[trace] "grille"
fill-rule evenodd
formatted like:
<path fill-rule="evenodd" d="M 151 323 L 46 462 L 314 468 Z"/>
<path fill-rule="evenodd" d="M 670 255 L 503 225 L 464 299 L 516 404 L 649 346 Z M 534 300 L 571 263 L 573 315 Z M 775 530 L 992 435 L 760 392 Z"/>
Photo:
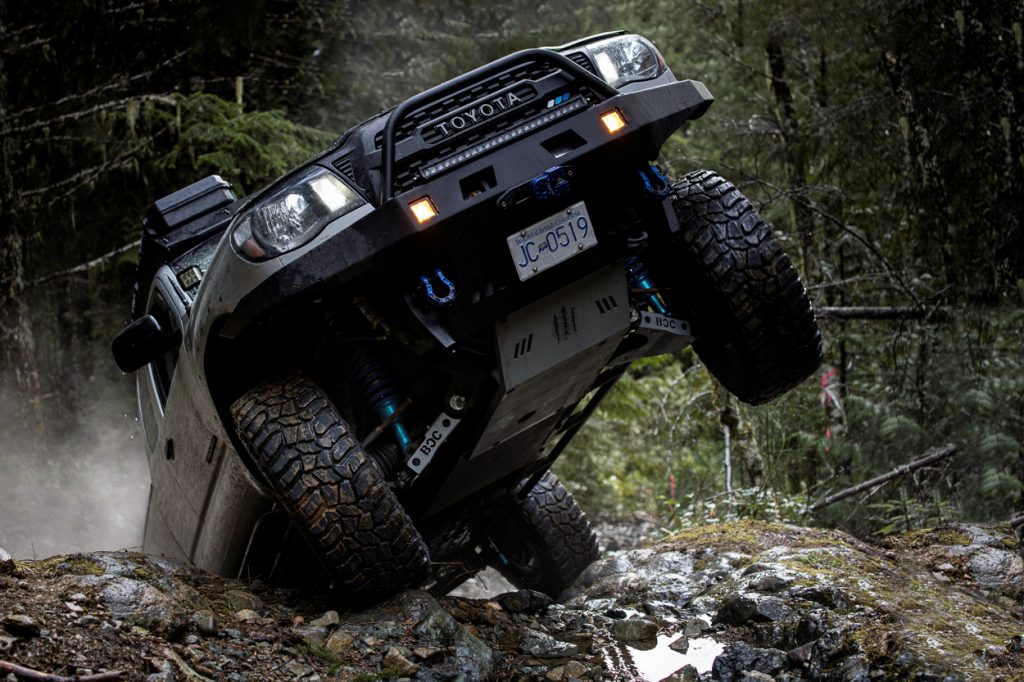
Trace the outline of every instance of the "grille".
<path fill-rule="evenodd" d="M 586 55 L 581 52 L 575 52 L 566 56 L 574 62 L 593 74 L 598 75 L 596 70 Z"/>
<path fill-rule="evenodd" d="M 520 100 L 525 101 L 532 100 L 536 95 L 535 89 L 530 85 L 523 83 L 509 91 L 515 94 Z M 434 144 L 441 141 L 446 137 L 437 129 L 432 127 L 424 130 L 422 134 L 425 141 L 430 144 Z M 480 127 L 486 127 L 485 123 Z"/>
<path fill-rule="evenodd" d="M 396 143 L 411 136 L 419 127 L 428 121 L 441 117 L 447 114 L 453 114 L 468 105 L 504 90 L 513 84 L 526 80 L 538 80 L 557 71 L 555 67 L 534 62 L 529 62 L 516 68 L 489 79 L 481 83 L 462 90 L 449 97 L 430 104 L 407 115 L 398 126 L 395 133 Z M 383 142 L 383 131 L 375 136 L 376 149 L 381 149 Z M 515 91 L 519 94 L 520 88 Z"/>
<path fill-rule="evenodd" d="M 538 92 L 530 81 L 538 81 L 561 70 L 556 66 L 544 61 L 526 61 L 480 82 L 466 87 L 442 99 L 429 102 L 405 115 L 397 124 L 395 132 L 395 145 L 420 133 L 429 147 L 395 162 L 392 182 L 394 191 L 403 192 L 414 187 L 423 180 L 420 170 L 459 156 L 464 152 L 478 146 L 481 142 L 515 129 L 538 118 L 552 109 L 547 97 L 538 97 Z M 432 126 L 424 128 L 430 121 L 442 120 L 465 111 L 469 106 L 510 91 L 526 103 L 518 106 L 514 111 L 496 115 L 476 125 L 455 133 L 448 137 Z M 583 100 L 584 104 L 595 101 L 597 93 L 573 78 L 560 95 L 568 95 L 563 101 Z M 567 55 L 570 59 L 593 74 L 594 68 L 585 54 L 577 52 Z M 380 131 L 375 138 L 376 149 L 382 148 L 384 133 Z M 452 168 L 464 162 L 455 161 Z M 431 170 L 431 176 L 439 171 Z"/>
<path fill-rule="evenodd" d="M 396 188 L 403 191 L 414 186 L 420 179 L 418 168 L 425 168 L 475 146 L 483 141 L 515 128 L 549 111 L 545 100 L 539 100 L 519 109 L 516 116 L 508 118 L 474 129 L 445 145 L 431 148 L 428 155 L 420 156 L 413 165 L 403 165 L 396 174 L 395 181 Z M 586 101 L 592 101 L 590 89 L 578 87 L 579 97 Z"/>
<path fill-rule="evenodd" d="M 347 155 L 333 162 L 333 166 L 340 172 L 342 176 L 351 181 L 353 185 L 359 186 L 356 182 L 352 162 L 351 155 Z"/>

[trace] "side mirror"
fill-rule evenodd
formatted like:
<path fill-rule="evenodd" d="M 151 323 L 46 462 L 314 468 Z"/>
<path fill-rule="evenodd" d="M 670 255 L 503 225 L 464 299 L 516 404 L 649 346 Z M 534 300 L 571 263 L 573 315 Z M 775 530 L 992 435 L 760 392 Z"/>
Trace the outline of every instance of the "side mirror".
<path fill-rule="evenodd" d="M 115 361 L 120 369 L 125 372 L 133 372 L 152 362 L 165 352 L 180 342 L 180 332 L 163 329 L 153 315 L 147 315 L 132 322 L 119 332 L 113 340 L 111 348 Z"/>

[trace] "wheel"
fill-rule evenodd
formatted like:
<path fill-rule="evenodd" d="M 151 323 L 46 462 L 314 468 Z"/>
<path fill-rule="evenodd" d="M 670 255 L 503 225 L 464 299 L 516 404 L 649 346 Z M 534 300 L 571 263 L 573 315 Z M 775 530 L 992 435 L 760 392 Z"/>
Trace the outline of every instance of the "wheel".
<path fill-rule="evenodd" d="M 589 522 L 571 494 L 552 472 L 546 472 L 523 500 L 514 494 L 505 498 L 498 504 L 489 523 L 487 533 L 499 555 L 492 565 L 517 587 L 538 590 L 554 597 L 571 584 L 588 565 L 598 558 L 597 540 Z"/>
<path fill-rule="evenodd" d="M 817 368 L 821 360 L 821 336 L 809 298 L 792 263 L 752 204 L 730 183 L 709 170 L 692 171 L 673 185 L 670 198 L 681 229 L 673 255 L 676 260 L 655 269 L 659 284 L 669 285 L 669 306 L 674 311 L 688 310 L 696 338 L 693 348 L 712 374 L 732 393 L 748 404 L 762 404 L 798 385 Z"/>
<path fill-rule="evenodd" d="M 335 577 L 337 589 L 353 604 L 369 604 L 425 579 L 431 570 L 426 545 L 388 485 L 376 462 L 368 456 L 323 390 L 305 376 L 295 375 L 259 385 L 238 399 L 230 409 L 238 437 L 267 482 L 275 499 L 282 505 Z"/>

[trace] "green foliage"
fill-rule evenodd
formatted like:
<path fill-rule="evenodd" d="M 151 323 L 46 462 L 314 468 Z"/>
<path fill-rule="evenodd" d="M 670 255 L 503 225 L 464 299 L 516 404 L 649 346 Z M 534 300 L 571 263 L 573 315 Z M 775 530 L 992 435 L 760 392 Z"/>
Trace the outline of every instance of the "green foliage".
<path fill-rule="evenodd" d="M 154 199 L 208 173 L 221 173 L 244 192 L 257 189 L 328 143 L 332 136 L 312 128 L 342 130 L 430 86 L 517 49 L 561 42 L 619 27 L 645 34 L 659 46 L 677 77 L 703 80 L 717 99 L 704 119 L 688 123 L 667 144 L 660 163 L 676 177 L 699 166 L 719 170 L 755 202 L 803 273 L 817 305 L 947 305 L 946 321 L 825 323 L 826 368 L 768 407 L 739 406 L 711 379 L 692 352 L 636 363 L 556 465 L 586 508 L 600 515 L 643 509 L 669 524 L 740 517 L 798 520 L 806 502 L 891 469 L 948 440 L 963 443 L 961 454 L 817 514 L 816 521 L 881 534 L 949 518 L 999 519 L 1024 504 L 1024 352 L 1024 278 L 1024 162 L 1021 4 L 860 0 L 850 3 L 649 0 L 598 5 L 520 0 L 502 4 L 456 1 L 213 3 L 138 3 L 129 7 L 75 0 L 62 3 L 7 3 L 0 67 L 0 128 L 4 157 L 0 229 L 20 230 L 29 279 L 89 260 L 137 237 L 144 208 Z M 105 341 L 123 318 L 132 254 L 121 265 L 32 293 L 45 394 L 56 394 L 66 409 L 120 380 L 92 381 L 110 370 Z M 731 433 L 734 492 L 725 497 L 723 416 L 737 414 Z M 839 405 L 826 406 L 820 380 L 828 367 L 837 368 Z M 82 368 L 89 380 L 74 381 L 70 368 Z"/>
<path fill-rule="evenodd" d="M 772 223 L 778 237 L 804 273 L 817 305 L 953 305 L 946 322 L 825 322 L 826 366 L 838 369 L 840 405 L 826 411 L 818 377 L 767 407 L 739 407 L 740 425 L 734 436 L 734 462 L 744 477 L 754 472 L 742 462 L 758 460 L 762 471 L 741 484 L 814 499 L 888 471 L 947 441 L 964 443 L 962 454 L 820 512 L 815 519 L 862 532 L 883 532 L 948 518 L 1003 519 L 1024 503 L 1018 484 L 1024 477 L 1024 401 L 1020 273 L 1024 268 L 1022 122 L 1020 104 L 1021 4 L 861 0 L 827 7 L 809 0 L 757 3 L 736 0 L 717 3 L 627 3 L 604 8 L 610 24 L 642 32 L 656 42 L 677 76 L 704 80 L 717 100 L 705 118 L 684 126 L 663 150 L 662 163 L 676 176 L 696 167 L 711 167 L 733 179 Z M 685 413 L 687 439 L 673 459 L 686 474 L 678 477 L 683 494 L 702 499 L 723 492 L 721 413 L 715 408 Z M 667 466 L 661 454 L 645 487 L 634 474 L 644 467 L 612 450 L 606 466 L 616 472 L 632 472 L 630 489 L 664 492 Z M 677 405 L 645 390 L 647 378 L 622 385 L 641 414 Z M 586 502 L 599 512 L 629 506 L 617 491 L 609 497 L 590 492 Z M 633 458 L 646 460 L 658 439 L 648 425 L 648 445 L 633 439 Z M 585 433 L 610 431 L 608 420 L 601 411 Z M 618 392 L 609 397 L 610 411 L 626 398 Z M 635 504 L 658 511 L 650 496 Z M 564 463 L 573 477 L 588 478 Z"/>
<path fill-rule="evenodd" d="M 691 350 L 678 355 L 639 361 L 615 387 L 585 429 L 577 436 L 559 461 L 557 471 L 569 484 L 584 506 L 596 513 L 617 514 L 639 508 L 655 513 L 669 493 L 669 476 L 675 476 L 679 491 L 704 489 L 715 474 L 715 445 L 706 432 L 714 429 L 714 393 L 710 378 L 697 363 Z"/>
<path fill-rule="evenodd" d="M 772 489 L 752 487 L 733 490 L 733 494 L 708 498 L 700 498 L 693 494 L 686 494 L 678 501 L 666 500 L 665 525 L 668 530 L 712 524 L 733 522 L 742 519 L 751 519 L 768 522 L 803 523 L 807 521 L 808 498 L 803 495 L 788 495 Z"/>
<path fill-rule="evenodd" d="M 196 177 L 212 174 L 221 174 L 234 183 L 239 195 L 252 191 L 281 175 L 330 143 L 335 135 L 290 122 L 281 111 L 245 111 L 238 105 L 208 93 L 198 93 L 175 98 L 175 111 L 159 109 L 153 111 L 155 123 L 179 131 L 173 147 L 156 162 L 160 169 L 172 169 L 175 173 L 190 172 Z"/>
<path fill-rule="evenodd" d="M 950 501 L 936 494 L 930 499 L 923 499 L 909 495 L 905 487 L 901 486 L 886 499 L 865 505 L 867 523 L 860 526 L 870 528 L 873 534 L 883 536 L 936 526 L 958 517 L 958 511 Z"/>
<path fill-rule="evenodd" d="M 298 644 L 298 649 L 307 656 L 316 659 L 325 666 L 328 674 L 333 675 L 345 664 L 345 660 L 336 653 L 325 646 L 306 640 Z"/>

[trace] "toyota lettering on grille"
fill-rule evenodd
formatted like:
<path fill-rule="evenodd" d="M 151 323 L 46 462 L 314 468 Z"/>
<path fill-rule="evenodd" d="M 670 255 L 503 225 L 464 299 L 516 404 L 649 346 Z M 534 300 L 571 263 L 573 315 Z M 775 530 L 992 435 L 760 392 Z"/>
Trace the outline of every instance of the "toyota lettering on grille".
<path fill-rule="evenodd" d="M 518 96 L 513 92 L 507 92 L 493 99 L 478 104 L 468 109 L 462 111 L 432 126 L 446 137 L 478 124 L 515 106 L 523 101 L 522 97 Z"/>

